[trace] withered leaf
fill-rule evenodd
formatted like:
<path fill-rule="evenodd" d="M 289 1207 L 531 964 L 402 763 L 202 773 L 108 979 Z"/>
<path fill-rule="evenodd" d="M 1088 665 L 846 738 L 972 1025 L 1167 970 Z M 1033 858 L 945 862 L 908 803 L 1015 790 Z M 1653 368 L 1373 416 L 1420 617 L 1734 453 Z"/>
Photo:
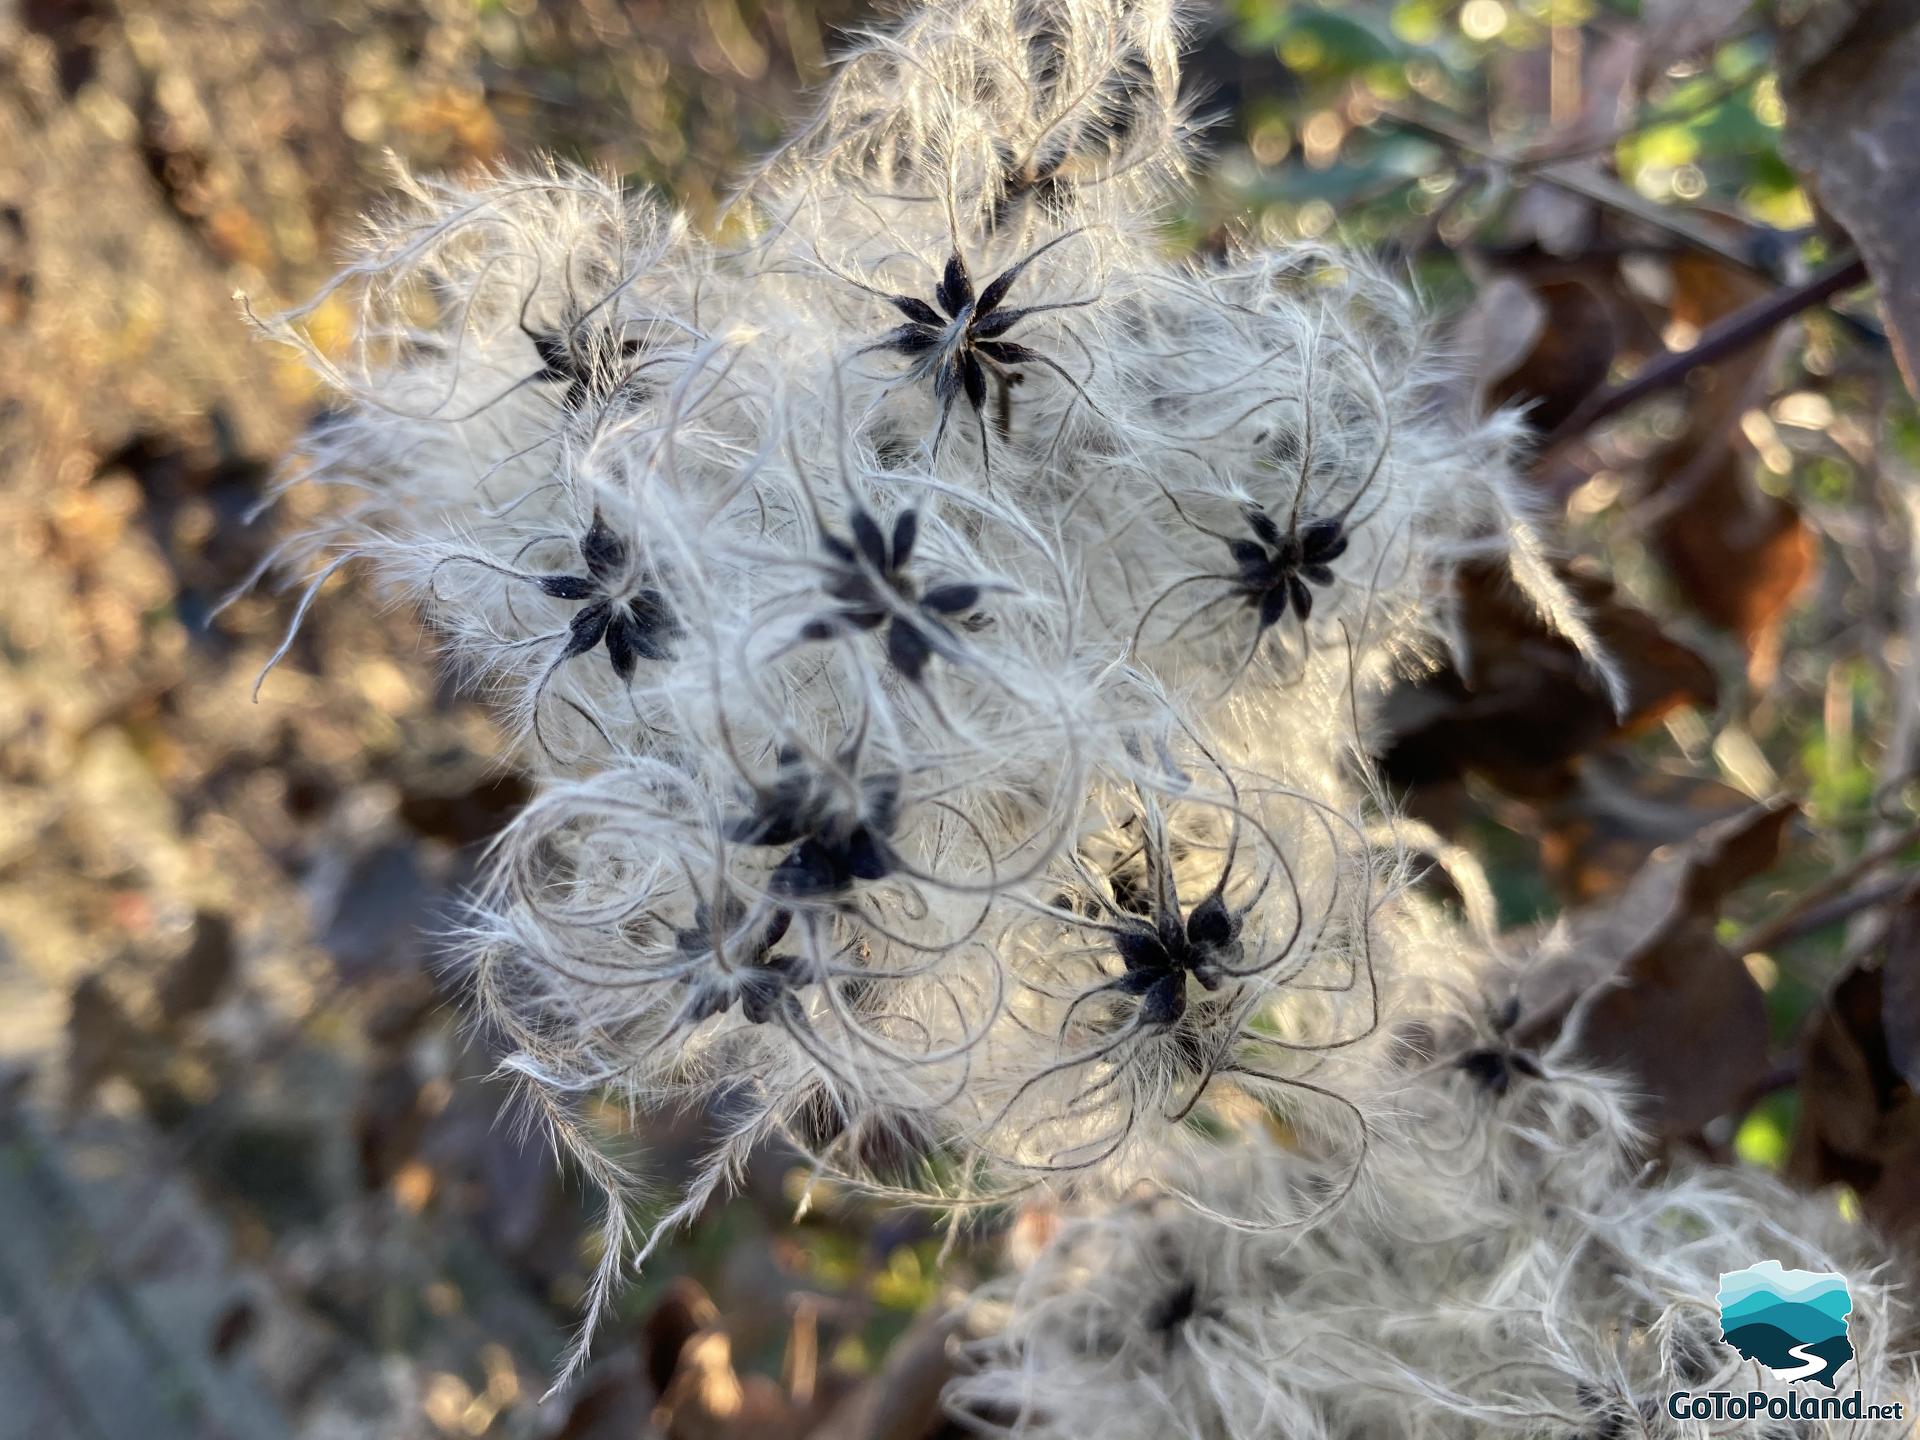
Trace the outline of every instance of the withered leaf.
<path fill-rule="evenodd" d="M 1496 275 L 1478 290 L 1471 305 L 1460 316 L 1454 328 L 1454 343 L 1473 360 L 1474 370 L 1481 383 L 1481 393 L 1514 373 L 1538 343 L 1547 325 L 1547 308 L 1527 283 L 1513 275 Z"/>
<path fill-rule="evenodd" d="M 1648 498 L 1638 515 L 1653 548 L 1689 605 L 1709 622 L 1742 638 L 1748 648 L 1750 673 L 1757 684 L 1770 680 L 1776 662 L 1779 625 L 1814 574 L 1818 553 L 1817 538 L 1795 504 L 1760 490 L 1752 476 L 1753 458 L 1740 432 L 1740 418 L 1751 402 L 1766 359 L 1765 347 L 1755 346 L 1697 370 L 1688 378 L 1683 433 L 1646 460 L 1644 483 Z M 1751 275 L 1709 257 L 1683 256 L 1673 261 L 1673 319 L 1702 329 L 1765 293 L 1765 286 Z"/>
<path fill-rule="evenodd" d="M 652 1415 L 652 1429 L 670 1440 L 796 1440 L 818 1433 L 823 1419 L 836 1413 L 848 1394 L 848 1377 L 841 1371 L 820 1368 L 813 1310 L 804 1308 L 793 1314 L 787 1349 L 788 1386 L 763 1375 L 739 1372 L 733 1361 L 733 1341 L 719 1308 L 696 1281 L 684 1278 L 675 1281 L 643 1324 L 639 1342 L 643 1369 L 658 1396 Z M 856 1431 L 859 1435 L 891 1433 Z"/>
<path fill-rule="evenodd" d="M 684 1349 L 697 1337 L 719 1326 L 719 1312 L 701 1285 L 683 1276 L 673 1281 L 640 1325 L 631 1348 L 617 1350 L 593 1366 L 564 1396 L 566 1412 L 552 1440 L 629 1440 L 633 1436 L 658 1434 L 656 1409 L 674 1379 Z"/>
<path fill-rule="evenodd" d="M 1588 396 L 1606 382 L 1619 345 L 1612 311 L 1606 300 L 1587 282 L 1575 276 L 1537 282 L 1530 291 L 1541 316 L 1538 329 L 1522 357 L 1503 373 L 1493 376 L 1486 395 L 1492 405 L 1525 405 L 1527 425 L 1538 434 L 1550 434 L 1577 411 Z"/>
<path fill-rule="evenodd" d="M 690 1278 L 682 1277 L 671 1282 L 642 1325 L 641 1345 L 644 1353 L 645 1369 L 657 1393 L 664 1395 L 679 1364 L 682 1351 L 696 1335 L 719 1325 L 719 1312 L 703 1287 Z"/>
<path fill-rule="evenodd" d="M 877 1373 L 853 1391 L 810 1433 L 810 1440 L 922 1440 L 937 1433 L 943 1413 L 940 1402 L 941 1391 L 954 1372 L 948 1344 L 958 1325 L 955 1314 L 936 1311 L 921 1315 L 889 1351 L 885 1363 Z"/>
<path fill-rule="evenodd" d="M 1800 1051 L 1800 1117 L 1788 1163 L 1789 1174 L 1807 1184 L 1843 1183 L 1855 1190 L 1867 1215 L 1890 1233 L 1920 1233 L 1920 1099 L 1896 1058 L 1890 1023 L 1910 995 L 1896 1003 L 1893 991 L 1910 985 L 1911 958 L 1890 969 L 1874 964 L 1856 965 L 1835 984 L 1805 1030 Z"/>
<path fill-rule="evenodd" d="M 1382 760 L 1387 776 L 1398 785 L 1422 785 L 1479 773 L 1510 794 L 1528 799 L 1565 794 L 1575 758 L 1627 734 L 1639 733 L 1682 705 L 1712 706 L 1717 693 L 1713 671 L 1698 655 L 1667 636 L 1652 617 L 1616 597 L 1612 583 L 1585 566 L 1561 567 L 1561 577 L 1585 607 L 1592 629 L 1625 672 L 1629 699 L 1624 716 L 1616 716 L 1599 679 L 1568 641 L 1547 631 L 1525 601 L 1491 568 L 1464 573 L 1460 591 L 1461 661 L 1393 692 L 1383 716 L 1392 741 Z"/>
<path fill-rule="evenodd" d="M 733 1365 L 731 1341 L 723 1329 L 705 1329 L 690 1338 L 680 1352 L 677 1368 L 654 1413 L 654 1426 L 670 1440 L 799 1440 L 809 1429 L 808 1420 L 769 1377 L 754 1374 L 740 1375 Z"/>
<path fill-rule="evenodd" d="M 1707 464 L 1694 470 L 1658 456 L 1649 466 L 1657 485 L 1673 479 L 1672 503 L 1664 506 L 1654 536 L 1656 549 L 1668 571 L 1693 608 L 1712 624 L 1742 637 L 1761 677 L 1772 673 L 1778 625 L 1816 570 L 1818 540 L 1797 507 L 1757 488 L 1750 477 L 1751 457 L 1730 443 L 1715 446 Z"/>
<path fill-rule="evenodd" d="M 1815 6 L 1781 37 L 1782 94 L 1789 112 L 1781 149 L 1823 209 L 1843 226 L 1868 265 L 1908 389 L 1920 395 L 1920 219 L 1912 198 L 1920 189 L 1920 149 L 1912 141 L 1920 126 L 1920 12 L 1904 0 Z"/>
<path fill-rule="evenodd" d="M 1734 888 L 1773 865 L 1796 806 L 1775 801 L 1704 828 L 1691 841 L 1656 852 L 1619 896 L 1569 917 L 1519 978 L 1521 1017 L 1513 1032 L 1518 1043 L 1541 1050 L 1564 1037 L 1582 1059 L 1625 1075 L 1643 1098 L 1642 1117 L 1661 1137 L 1680 1138 L 1697 1134 L 1709 1121 L 1736 1108 L 1766 1070 L 1768 1033 L 1763 996 L 1743 963 L 1716 940 L 1715 927 L 1723 901 Z"/>
<path fill-rule="evenodd" d="M 510 773 L 488 776 L 460 787 L 442 788 L 403 781 L 398 816 L 416 834 L 457 846 L 481 844 L 498 834 L 530 798 L 531 790 L 523 778 Z"/>
<path fill-rule="evenodd" d="M 1920 897 L 1909 894 L 1891 917 L 1882 950 L 1881 969 L 1889 1059 L 1910 1089 L 1920 1094 Z"/>

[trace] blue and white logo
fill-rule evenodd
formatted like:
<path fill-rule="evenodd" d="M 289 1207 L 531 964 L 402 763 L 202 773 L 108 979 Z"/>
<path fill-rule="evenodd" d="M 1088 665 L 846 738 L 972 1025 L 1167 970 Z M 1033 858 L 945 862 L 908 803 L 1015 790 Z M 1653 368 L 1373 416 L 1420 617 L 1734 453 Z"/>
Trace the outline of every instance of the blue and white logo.
<path fill-rule="evenodd" d="M 1769 1260 L 1721 1276 L 1718 1298 L 1723 1342 L 1787 1380 L 1816 1382 L 1836 1390 L 1838 1373 L 1855 1357 L 1847 1326 L 1853 1304 L 1844 1278 L 1836 1273 L 1784 1269 L 1779 1261 Z"/>

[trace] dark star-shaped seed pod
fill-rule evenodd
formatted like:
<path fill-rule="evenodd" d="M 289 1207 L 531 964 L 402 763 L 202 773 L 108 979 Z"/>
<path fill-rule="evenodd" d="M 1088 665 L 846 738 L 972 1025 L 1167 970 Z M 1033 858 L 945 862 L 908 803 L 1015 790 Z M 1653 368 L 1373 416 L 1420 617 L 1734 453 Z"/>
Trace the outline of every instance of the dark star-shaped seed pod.
<path fill-rule="evenodd" d="M 963 654 L 943 619 L 967 613 L 977 605 L 984 587 L 974 582 L 942 583 L 919 593 L 914 579 L 906 573 L 918 534 L 918 513 L 907 509 L 896 518 L 890 540 L 866 510 L 855 507 L 850 517 L 851 541 L 823 531 L 822 544 L 829 558 L 830 576 L 825 587 L 837 608 L 804 624 L 800 637 L 814 642 L 885 627 L 888 658 L 905 679 L 918 684 L 935 652 L 955 661 Z"/>
<path fill-rule="evenodd" d="M 889 840 L 898 821 L 900 782 L 896 774 L 878 772 L 859 781 L 859 802 L 850 806 L 844 793 L 814 774 L 796 747 L 781 747 L 774 782 L 756 786 L 751 809 L 734 815 L 726 826 L 726 838 L 745 845 L 787 848 L 768 879 L 768 893 L 781 900 L 815 900 L 845 893 L 857 881 L 882 879 L 893 873 L 899 863 Z M 855 758 L 849 753 L 842 761 L 851 767 Z"/>
<path fill-rule="evenodd" d="M 666 660 L 672 658 L 672 644 L 684 634 L 665 594 L 653 585 L 635 583 L 639 578 L 630 572 L 628 544 L 611 529 L 597 509 L 590 527 L 578 543 L 586 575 L 558 574 L 533 577 L 542 592 L 559 599 L 588 602 L 574 616 L 561 660 L 583 655 L 604 643 L 614 671 L 624 681 L 631 680 L 639 660 Z"/>
<path fill-rule="evenodd" d="M 1265 512 L 1248 506 L 1243 515 L 1256 538 L 1229 541 L 1229 547 L 1238 569 L 1235 585 L 1248 607 L 1258 610 L 1261 631 L 1275 625 L 1291 609 L 1303 623 L 1308 619 L 1314 602 L 1310 586 L 1329 587 L 1335 579 L 1331 564 L 1346 552 L 1349 543 L 1343 520 L 1337 517 L 1312 521 L 1283 532 Z"/>
<path fill-rule="evenodd" d="M 1476 1083 L 1495 1097 L 1506 1095 L 1516 1076 L 1539 1080 L 1547 1077 L 1537 1061 L 1528 1051 L 1499 1047 L 1484 1047 L 1469 1051 L 1457 1058 L 1455 1064 Z"/>
<path fill-rule="evenodd" d="M 755 784 L 748 809 L 735 812 L 724 829 L 728 840 L 754 846 L 782 846 L 794 843 L 822 822 L 833 799 L 829 789 L 807 764 L 800 748 L 785 744 L 777 750 L 774 780 L 768 785 Z"/>
<path fill-rule="evenodd" d="M 1159 822 L 1152 821 L 1136 854 L 1140 865 L 1123 864 L 1099 879 L 1081 865 L 1093 913 L 1082 918 L 1079 906 L 1071 907 L 1074 919 L 1108 935 L 1123 966 L 1121 973 L 1083 992 L 1069 1007 L 1069 1014 L 1101 994 L 1115 993 L 1138 998 L 1137 1022 L 1142 1028 L 1163 1029 L 1180 1024 L 1189 1011 L 1187 979 L 1191 977 L 1209 992 L 1221 991 L 1228 981 L 1253 977 L 1280 963 L 1280 955 L 1246 966 L 1243 932 L 1248 914 L 1265 889 L 1264 884 L 1238 909 L 1226 900 L 1238 845 L 1231 846 L 1221 872 L 1206 894 L 1189 908 L 1183 904 L 1174 875 L 1176 856 Z"/>
<path fill-rule="evenodd" d="M 1510 996 L 1498 1012 L 1491 1012 L 1488 1017 L 1494 1034 L 1493 1043 L 1473 1048 L 1455 1058 L 1454 1065 L 1488 1093 L 1497 1098 L 1506 1095 L 1517 1077 L 1536 1080 L 1548 1079 L 1546 1073 L 1532 1052 L 1511 1043 L 1509 1033 L 1518 1022 L 1520 1011 L 1519 997 Z"/>
<path fill-rule="evenodd" d="M 1231 966 L 1240 959 L 1239 921 L 1217 891 L 1199 903 L 1183 921 L 1176 907 L 1153 917 L 1129 916 L 1120 921 L 1114 943 L 1126 970 L 1112 985 L 1117 992 L 1140 997 L 1140 1023 L 1155 1027 L 1173 1025 L 1187 1009 L 1186 978 L 1191 975 L 1210 991 L 1221 984 L 1221 966 Z"/>
<path fill-rule="evenodd" d="M 528 378 L 537 383 L 554 383 L 566 386 L 561 403 L 569 413 L 579 413 L 593 400 L 603 400 L 619 390 L 632 374 L 631 362 L 648 348 L 646 341 L 624 337 L 607 325 L 586 318 L 555 331 L 541 331 L 527 325 L 524 314 L 519 325 L 534 347 L 543 368 Z"/>
<path fill-rule="evenodd" d="M 768 892 L 781 899 L 808 900 L 843 894 L 857 881 L 881 880 L 894 872 L 899 862 L 890 840 L 898 819 L 899 778 L 892 775 L 875 775 L 861 782 L 862 802 L 858 810 L 830 813 L 777 864 L 768 881 Z"/>
<path fill-rule="evenodd" d="M 977 416 L 984 412 L 990 373 L 1004 388 L 1019 380 L 1012 367 L 1039 363 L 1070 380 L 1056 363 L 1031 348 L 1004 338 L 1016 325 L 1034 314 L 1091 303 L 1079 300 L 1003 309 L 1011 288 L 1030 264 L 1049 250 L 1081 232 L 1075 229 L 1044 243 L 1002 271 L 977 294 L 964 257 L 957 249 L 948 259 L 931 303 L 917 297 L 876 291 L 908 319 L 865 350 L 895 352 L 914 361 L 910 373 L 915 379 L 930 378 L 940 414 L 939 431 L 943 434 L 956 400 L 963 394 Z"/>
<path fill-rule="evenodd" d="M 695 964 L 715 962 L 689 981 L 690 991 L 675 1024 L 692 1026 L 737 1004 L 749 1024 L 763 1024 L 776 1017 L 777 1007 L 797 1017 L 798 1002 L 792 991 L 804 982 L 797 957 L 772 953 L 791 927 L 792 912 L 776 908 L 763 919 L 751 919 L 744 901 L 729 893 L 717 914 L 704 900 L 696 906 L 693 926 L 675 931 L 675 948 L 683 960 Z"/>

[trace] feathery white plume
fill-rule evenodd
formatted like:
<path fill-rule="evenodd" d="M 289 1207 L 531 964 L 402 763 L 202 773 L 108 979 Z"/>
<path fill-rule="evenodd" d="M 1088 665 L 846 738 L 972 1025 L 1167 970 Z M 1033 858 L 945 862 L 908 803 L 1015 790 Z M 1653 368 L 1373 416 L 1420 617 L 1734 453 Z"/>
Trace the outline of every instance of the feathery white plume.
<path fill-rule="evenodd" d="M 697 1214 L 763 1140 L 781 1136 L 847 1183 L 968 1211 L 1037 1185 L 1112 1197 L 1146 1176 L 1184 1192 L 1187 1210 L 1155 1220 L 1193 1245 L 1223 1225 L 1277 1265 L 1333 1214 L 1396 1205 L 1409 1129 L 1436 1123 L 1408 1099 L 1398 1026 L 1440 1027 L 1478 1003 L 1474 951 L 1407 891 L 1408 853 L 1381 801 L 1361 733 L 1382 683 L 1441 647 L 1453 568 L 1499 556 L 1561 631 L 1592 648 L 1576 608 L 1542 560 L 1508 463 L 1512 425 L 1446 413 L 1423 318 L 1407 289 L 1360 256 L 1312 243 L 1170 260 L 1162 222 L 1195 157 L 1176 61 L 1184 23 L 1169 0 L 938 0 L 853 51 L 810 120 L 742 186 L 721 237 L 701 236 L 657 200 L 558 166 L 452 182 L 409 179 L 331 286 L 266 329 L 306 353 L 338 399 L 303 447 L 304 477 L 343 492 L 330 521 L 286 547 L 313 587 L 355 557 L 414 598 L 460 674 L 495 700 L 538 793 L 500 838 L 461 938 L 481 1016 L 500 1031 L 552 1134 L 608 1192 L 606 1248 L 574 1366 L 624 1262 L 633 1185 L 576 1115 L 581 1098 L 608 1091 L 638 1110 L 707 1100 L 727 1118 L 692 1187 L 669 1200 L 639 1255 Z M 1257 1139 L 1280 1122 L 1295 1153 L 1259 1185 L 1192 1187 L 1180 1179 L 1223 1131 Z M 1219 1391 L 1235 1425 L 1310 1418 L 1321 1402 L 1230 1385 L 1281 1359 L 1221 1345 Z M 875 1174 L 876 1137 L 904 1138 L 921 1165 Z M 348 322 L 344 347 L 318 338 L 320 309 Z M 1537 1235 L 1522 1279 L 1553 1282 Z M 1469 1126 L 1462 1146 L 1530 1144 Z"/>

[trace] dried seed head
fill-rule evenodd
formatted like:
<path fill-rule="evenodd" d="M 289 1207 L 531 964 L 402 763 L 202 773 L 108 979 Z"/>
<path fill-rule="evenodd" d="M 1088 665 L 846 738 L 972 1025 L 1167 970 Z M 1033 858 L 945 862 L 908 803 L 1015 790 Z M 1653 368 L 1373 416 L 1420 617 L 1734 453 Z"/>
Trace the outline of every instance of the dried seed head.
<path fill-rule="evenodd" d="M 1317 1167 L 1169 1220 L 1195 1258 L 1133 1307 L 1163 1365 L 1244 1362 L 1236 1305 L 1201 1268 L 1203 1208 L 1245 1228 L 1300 1232 L 1389 1192 L 1368 1168 L 1407 1142 L 1396 1026 L 1457 1018 L 1477 962 L 1451 926 L 1405 891 L 1410 864 L 1363 757 L 1369 696 L 1442 643 L 1450 569 L 1494 554 L 1579 644 L 1589 638 L 1528 527 L 1505 459 L 1512 423 L 1444 413 L 1422 318 L 1409 290 L 1358 256 L 1315 244 L 1244 251 L 1204 265 L 1169 261 L 1160 222 L 1192 156 L 1176 61 L 1184 23 L 1170 0 L 935 0 L 850 55 L 811 121 L 742 188 L 725 244 L 600 176 L 554 166 L 461 182 L 408 179 L 343 273 L 306 307 L 268 323 L 338 391 L 337 411 L 302 446 L 301 473 L 342 502 L 283 556 L 317 586 L 354 557 L 417 598 L 458 671 L 497 700 L 538 794 L 501 838 L 462 937 L 479 1010 L 498 1027 L 545 1123 L 610 1194 L 606 1259 L 590 1298 L 589 1330 L 626 1255 L 625 1173 L 607 1163 L 571 1116 L 583 1094 L 609 1088 L 640 1108 L 727 1093 L 735 1120 L 640 1252 L 698 1213 L 760 1141 L 821 1135 L 820 1167 L 898 1195 L 905 1166 L 870 1173 L 875 1125 L 927 1150 L 925 1198 L 963 1208 L 1039 1185 L 1098 1197 L 1174 1176 L 1218 1134 L 1262 1135 L 1277 1119 Z M 1535 1095 L 1578 1094 L 1509 1056 L 1458 1067 L 1507 1096 L 1458 1122 L 1517 1184 Z M 323 302 L 356 318 L 344 352 L 313 341 L 305 323 Z M 1582 1174 L 1617 1169 L 1618 1147 L 1577 1152 Z M 1281 1415 L 1261 1396 L 1234 1424 Z"/>

